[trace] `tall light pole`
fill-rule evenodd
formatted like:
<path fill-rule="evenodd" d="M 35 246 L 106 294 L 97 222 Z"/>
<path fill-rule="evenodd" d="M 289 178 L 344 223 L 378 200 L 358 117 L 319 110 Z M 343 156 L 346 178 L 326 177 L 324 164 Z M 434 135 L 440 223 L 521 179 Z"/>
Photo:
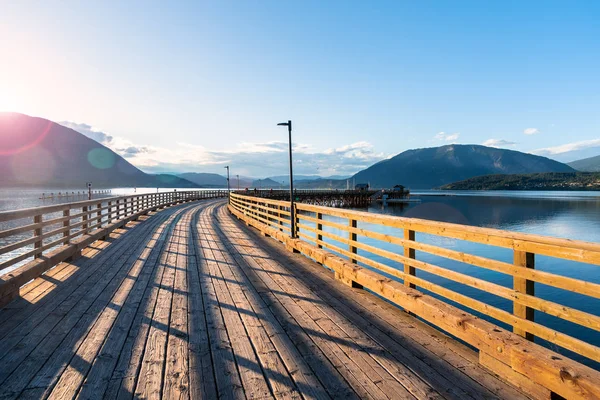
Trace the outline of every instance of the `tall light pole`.
<path fill-rule="evenodd" d="M 239 174 L 236 174 L 237 180 L 237 189 L 239 192 L 240 188 Z"/>
<path fill-rule="evenodd" d="M 229 174 L 229 166 L 225 166 L 225 167 L 227 170 L 227 191 L 228 201 L 229 203 L 230 192 L 230 188 L 229 181 L 230 183 Z"/>
<path fill-rule="evenodd" d="M 293 185 L 293 178 L 292 155 L 292 121 L 289 119 L 287 123 L 278 123 L 277 126 L 287 126 L 289 135 L 289 157 L 290 191 L 290 221 L 291 237 L 294 238 L 296 237 L 295 224 L 294 206 Z"/>

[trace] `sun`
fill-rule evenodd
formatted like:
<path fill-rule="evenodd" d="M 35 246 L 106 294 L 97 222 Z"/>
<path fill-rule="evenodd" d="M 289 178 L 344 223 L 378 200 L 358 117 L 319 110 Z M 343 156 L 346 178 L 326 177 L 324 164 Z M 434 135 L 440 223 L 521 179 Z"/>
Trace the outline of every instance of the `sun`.
<path fill-rule="evenodd" d="M 7 96 L 0 93 L 0 112 L 4 112 L 13 111 L 14 105 Z"/>

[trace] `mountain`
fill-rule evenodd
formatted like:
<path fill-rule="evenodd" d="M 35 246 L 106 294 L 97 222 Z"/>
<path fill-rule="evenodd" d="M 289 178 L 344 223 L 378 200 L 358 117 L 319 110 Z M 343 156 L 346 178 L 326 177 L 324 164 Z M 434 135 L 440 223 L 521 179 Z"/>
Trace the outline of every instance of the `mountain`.
<path fill-rule="evenodd" d="M 524 174 L 502 175 L 489 175 L 476 177 L 442 186 L 441 189 L 446 190 L 600 190 L 600 173 L 578 172 L 571 172 L 569 173 L 546 173 Z"/>
<path fill-rule="evenodd" d="M 269 178 L 264 178 L 266 179 L 262 179 L 254 180 L 250 186 L 252 187 L 250 188 L 274 189 L 278 189 L 282 187 L 285 188 L 285 185 L 284 185 L 280 182 L 275 181 Z"/>
<path fill-rule="evenodd" d="M 600 155 L 597 156 L 586 158 L 567 163 L 568 165 L 576 170 L 586 172 L 600 172 Z"/>
<path fill-rule="evenodd" d="M 399 154 L 392 158 L 381 161 L 356 174 L 352 179 L 357 183 L 370 183 L 373 188 L 388 187 L 401 184 L 412 189 L 428 189 L 478 176 L 493 174 L 521 174 L 547 172 L 575 172 L 574 169 L 565 164 L 543 157 L 516 151 L 489 147 L 478 145 L 458 145 L 454 144 L 438 147 L 409 150 Z"/>
<path fill-rule="evenodd" d="M 325 180 L 336 180 L 345 179 L 349 177 L 344 175 L 335 175 L 326 177 L 322 177 L 317 175 L 294 175 L 294 182 L 315 182 Z M 277 182 L 281 182 L 284 185 L 289 185 L 289 175 L 282 175 L 280 176 L 274 176 L 267 178 L 273 180 Z"/>
<path fill-rule="evenodd" d="M 198 186 L 184 179 L 168 174 L 154 175 L 146 174 L 106 147 L 71 129 L 48 120 L 15 113 L 0 113 L 0 186 L 16 186 L 68 188 L 85 187 L 86 182 L 92 182 L 93 187 L 159 187 L 190 188 Z"/>
<path fill-rule="evenodd" d="M 227 178 L 218 174 L 210 173 L 181 173 L 176 175 L 180 177 L 203 187 L 227 188 Z"/>

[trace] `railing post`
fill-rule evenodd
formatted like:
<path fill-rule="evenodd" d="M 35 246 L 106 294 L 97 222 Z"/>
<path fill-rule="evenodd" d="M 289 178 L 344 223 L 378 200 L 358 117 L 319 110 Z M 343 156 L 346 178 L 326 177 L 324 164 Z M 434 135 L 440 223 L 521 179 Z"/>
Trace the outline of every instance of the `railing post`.
<path fill-rule="evenodd" d="M 102 213 L 101 209 L 102 207 L 102 203 L 98 203 L 97 206 L 98 211 L 97 212 L 97 223 L 99 224 L 98 228 L 101 228 L 102 224 Z"/>
<path fill-rule="evenodd" d="M 322 224 L 318 222 L 316 225 L 317 232 L 316 236 L 317 244 L 318 248 L 323 248 L 323 246 L 319 243 L 318 243 L 320 240 L 321 242 L 323 237 L 321 233 L 322 231 Z M 323 220 L 322 219 L 322 213 L 317 212 L 316 215 L 316 219 L 319 221 Z"/>
<path fill-rule="evenodd" d="M 407 258 L 414 259 L 416 258 L 415 253 L 415 249 L 404 245 L 404 256 Z M 409 241 L 415 241 L 415 231 L 404 228 L 404 240 Z M 409 275 L 416 276 L 416 271 L 414 267 L 408 264 L 404 264 L 404 274 Z M 404 282 L 405 286 L 412 288 L 416 288 L 416 286 L 405 279 Z"/>
<path fill-rule="evenodd" d="M 292 206 L 294 210 L 293 209 L 294 221 L 294 226 L 295 230 L 293 238 L 298 238 L 299 236 L 299 232 L 300 230 L 298 225 L 299 223 L 300 217 L 299 219 L 297 207 L 295 201 Z"/>
<path fill-rule="evenodd" d="M 519 267 L 535 269 L 535 254 L 527 252 L 515 250 L 514 253 L 514 265 Z M 513 287 L 516 292 L 522 293 L 533 296 L 535 295 L 534 281 L 529 280 L 515 276 L 513 279 Z M 513 301 L 513 314 L 518 317 L 526 319 L 530 321 L 534 321 L 534 309 Z M 534 341 L 534 335 L 516 327 L 513 327 L 513 332 L 522 336 L 531 341 Z"/>
<path fill-rule="evenodd" d="M 349 218 L 348 223 L 349 230 L 348 233 L 348 239 L 353 242 L 357 242 L 357 235 L 356 233 L 351 231 L 352 228 L 357 228 L 357 220 Z M 357 247 L 350 243 L 349 246 L 349 252 L 353 254 L 357 254 Z M 357 263 L 357 260 L 353 258 L 350 258 L 350 261 L 355 264 Z"/>
<path fill-rule="evenodd" d="M 35 215 L 34 218 L 34 224 L 40 224 L 42 221 L 42 215 Z M 42 235 L 42 231 L 43 231 L 42 227 L 41 227 L 34 230 L 34 236 L 38 237 Z M 34 243 L 34 248 L 37 249 L 41 248 L 43 244 L 43 240 L 41 239 Z M 41 256 L 41 252 L 36 254 L 35 254 L 34 258 L 40 258 Z"/>
<path fill-rule="evenodd" d="M 65 245 L 69 244 L 70 240 L 69 238 L 70 234 L 70 229 L 67 229 L 63 232 L 63 236 L 65 239 L 63 243 Z M 70 219 L 66 219 L 68 220 L 63 221 L 63 228 L 68 228 L 70 225 Z M 63 211 L 63 217 L 69 217 L 70 215 L 70 209 L 68 209 Z"/>
<path fill-rule="evenodd" d="M 278 222 L 279 226 L 279 229 L 282 233 L 283 231 L 283 224 L 282 215 L 281 210 L 282 212 L 282 206 L 280 205 L 277 206 L 278 212 L 278 214 L 277 212 L 279 218 Z"/>
<path fill-rule="evenodd" d="M 87 234 L 88 232 L 88 222 L 87 224 L 88 218 L 88 206 L 83 206 L 82 209 L 83 216 L 82 217 L 83 224 L 82 225 L 83 234 Z"/>
<path fill-rule="evenodd" d="M 112 201 L 108 201 L 108 205 L 107 220 L 107 224 L 111 224 L 112 220 Z"/>

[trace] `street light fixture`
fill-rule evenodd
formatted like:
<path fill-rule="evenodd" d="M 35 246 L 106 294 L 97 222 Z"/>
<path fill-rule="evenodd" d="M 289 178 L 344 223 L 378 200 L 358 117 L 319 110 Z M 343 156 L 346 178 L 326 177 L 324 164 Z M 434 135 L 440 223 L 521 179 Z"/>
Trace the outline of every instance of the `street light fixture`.
<path fill-rule="evenodd" d="M 229 174 L 229 166 L 225 166 L 225 167 L 227 170 L 227 190 L 228 202 L 231 202 L 229 201 L 230 195 L 230 188 L 229 181 L 230 183 Z"/>
<path fill-rule="evenodd" d="M 291 237 L 294 238 L 296 237 L 295 224 L 294 206 L 293 185 L 293 179 L 292 156 L 292 121 L 289 119 L 287 123 L 278 123 L 277 126 L 287 126 L 289 135 L 289 158 L 290 192 L 290 221 Z"/>

